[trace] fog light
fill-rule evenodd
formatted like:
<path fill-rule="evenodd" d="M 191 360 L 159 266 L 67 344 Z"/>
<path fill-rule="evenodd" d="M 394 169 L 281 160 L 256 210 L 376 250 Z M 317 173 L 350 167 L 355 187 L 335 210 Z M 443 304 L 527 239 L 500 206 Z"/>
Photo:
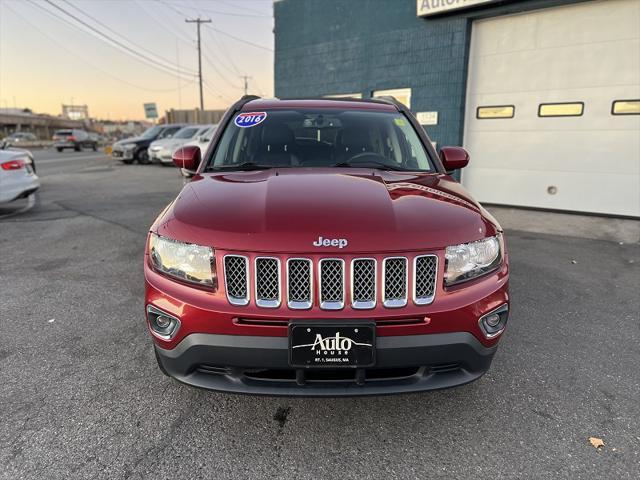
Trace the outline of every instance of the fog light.
<path fill-rule="evenodd" d="M 486 316 L 484 321 L 485 321 L 488 326 L 493 327 L 497 327 L 500 322 L 500 315 L 496 313 L 489 314 L 491 315 Z"/>
<path fill-rule="evenodd" d="M 169 340 L 174 337 L 180 327 L 180 323 L 179 319 L 164 312 L 151 305 L 147 305 L 147 318 L 149 327 L 152 333 L 157 337 L 164 340 Z"/>
<path fill-rule="evenodd" d="M 508 305 L 505 304 L 479 318 L 479 326 L 483 334 L 488 340 L 496 337 L 502 333 L 506 327 L 506 324 L 508 320 Z"/>
<path fill-rule="evenodd" d="M 170 327 L 171 323 L 172 323 L 172 319 L 168 317 L 163 315 L 160 315 L 156 317 L 155 322 L 158 327 L 162 329 L 166 329 L 166 328 Z"/>

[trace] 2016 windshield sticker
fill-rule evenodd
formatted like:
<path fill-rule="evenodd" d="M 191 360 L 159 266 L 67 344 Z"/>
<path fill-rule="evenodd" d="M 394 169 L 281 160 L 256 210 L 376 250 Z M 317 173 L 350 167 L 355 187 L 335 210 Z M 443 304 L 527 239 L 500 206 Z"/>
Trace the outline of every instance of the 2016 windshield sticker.
<path fill-rule="evenodd" d="M 234 121 L 235 125 L 241 128 L 246 128 L 255 126 L 261 123 L 265 120 L 267 116 L 267 112 L 249 112 L 245 113 L 241 113 L 236 117 Z"/>

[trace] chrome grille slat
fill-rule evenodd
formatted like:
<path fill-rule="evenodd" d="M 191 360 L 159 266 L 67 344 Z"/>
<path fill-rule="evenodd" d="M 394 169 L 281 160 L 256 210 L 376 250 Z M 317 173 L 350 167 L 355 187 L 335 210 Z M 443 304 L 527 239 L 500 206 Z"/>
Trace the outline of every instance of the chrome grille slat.
<path fill-rule="evenodd" d="M 307 309 L 312 307 L 312 276 L 313 272 L 311 260 L 299 258 L 290 258 L 287 262 L 287 303 L 290 309 Z"/>
<path fill-rule="evenodd" d="M 386 257 L 383 262 L 383 305 L 387 307 L 393 308 L 404 307 L 407 303 L 407 292 L 408 274 L 407 259 L 404 257 Z"/>
<path fill-rule="evenodd" d="M 232 255 L 226 255 L 224 258 L 224 270 L 226 290 L 227 297 L 229 302 L 234 305 L 246 305 L 249 301 L 249 277 L 248 260 L 246 256 Z"/>
<path fill-rule="evenodd" d="M 415 257 L 414 262 L 413 276 L 414 284 L 414 302 L 419 305 L 429 304 L 433 302 L 435 295 L 437 272 L 437 256 L 433 255 L 424 255 Z"/>
<path fill-rule="evenodd" d="M 375 307 L 376 303 L 376 260 L 364 258 L 362 259 L 353 259 L 351 269 L 352 307 L 355 309 L 370 309 Z"/>
<path fill-rule="evenodd" d="M 320 308 L 328 310 L 336 310 L 344 307 L 344 261 L 341 259 L 322 259 L 319 263 L 319 280 L 320 302 Z"/>
<path fill-rule="evenodd" d="M 280 283 L 280 263 L 279 259 L 271 257 L 257 257 L 255 260 L 255 297 L 257 306 L 269 308 L 277 308 L 280 304 L 280 294 L 281 288 Z"/>

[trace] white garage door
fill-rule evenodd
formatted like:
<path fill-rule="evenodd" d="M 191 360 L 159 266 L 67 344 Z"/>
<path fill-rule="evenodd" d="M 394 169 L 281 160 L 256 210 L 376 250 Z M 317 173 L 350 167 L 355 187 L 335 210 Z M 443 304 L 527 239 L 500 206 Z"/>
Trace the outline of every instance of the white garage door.
<path fill-rule="evenodd" d="M 640 0 L 596 1 L 477 21 L 473 25 L 469 65 L 464 143 L 472 158 L 469 167 L 462 172 L 462 181 L 480 202 L 632 216 L 640 216 Z"/>

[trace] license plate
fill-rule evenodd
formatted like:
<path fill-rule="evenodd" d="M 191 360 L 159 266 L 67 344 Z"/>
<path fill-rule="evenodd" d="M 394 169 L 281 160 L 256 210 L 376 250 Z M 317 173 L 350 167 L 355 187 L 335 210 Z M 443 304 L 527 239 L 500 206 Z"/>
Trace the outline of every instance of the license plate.
<path fill-rule="evenodd" d="M 375 322 L 338 322 L 334 323 L 311 321 L 309 322 L 290 322 L 289 327 L 289 362 L 292 367 L 328 367 L 332 368 L 347 367 L 365 367 L 372 366 L 375 362 Z"/>

